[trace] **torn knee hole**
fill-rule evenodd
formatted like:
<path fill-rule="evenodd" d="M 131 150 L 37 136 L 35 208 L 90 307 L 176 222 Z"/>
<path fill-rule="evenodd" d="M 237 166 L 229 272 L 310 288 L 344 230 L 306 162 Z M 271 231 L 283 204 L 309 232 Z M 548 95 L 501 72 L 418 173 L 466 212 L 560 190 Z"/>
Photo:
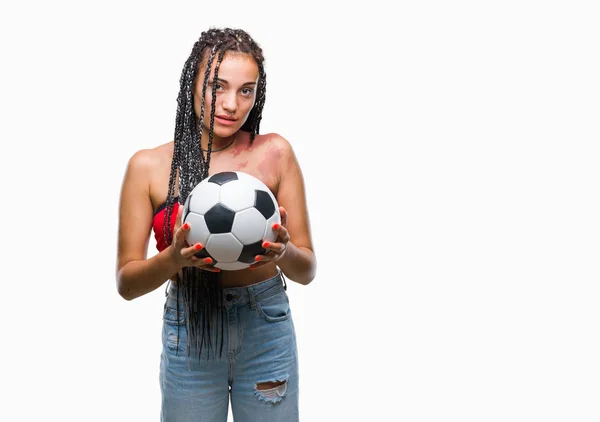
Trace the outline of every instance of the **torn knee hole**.
<path fill-rule="evenodd" d="M 276 403 L 280 401 L 285 394 L 287 390 L 287 380 L 282 381 L 262 382 L 256 384 L 256 389 L 255 393 L 259 399 L 264 401 Z"/>
<path fill-rule="evenodd" d="M 256 388 L 259 390 L 266 390 L 271 389 L 277 387 L 286 383 L 286 381 L 279 381 L 275 382 L 265 382 L 257 384 Z"/>

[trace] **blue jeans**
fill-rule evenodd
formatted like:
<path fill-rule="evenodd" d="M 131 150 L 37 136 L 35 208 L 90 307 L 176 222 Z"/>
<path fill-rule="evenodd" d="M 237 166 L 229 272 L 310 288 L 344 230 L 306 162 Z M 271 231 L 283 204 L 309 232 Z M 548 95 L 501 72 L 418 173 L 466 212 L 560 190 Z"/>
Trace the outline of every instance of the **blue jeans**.
<path fill-rule="evenodd" d="M 233 415 L 235 422 L 278 421 L 276 422 L 299 421 L 298 398 L 298 365 L 295 333 L 288 298 L 281 274 L 272 278 L 249 286 L 223 289 L 223 306 L 220 310 L 224 319 L 222 356 L 214 353 L 209 354 L 205 345 L 200 356 L 192 351 L 188 357 L 186 351 L 186 317 L 180 292 L 179 315 L 177 311 L 177 286 L 172 283 L 169 287 L 164 310 L 162 339 L 163 345 L 160 368 L 160 384 L 162 396 L 161 422 L 213 421 L 226 422 L 230 396 Z M 269 382 L 284 383 L 271 389 L 256 385 Z"/>

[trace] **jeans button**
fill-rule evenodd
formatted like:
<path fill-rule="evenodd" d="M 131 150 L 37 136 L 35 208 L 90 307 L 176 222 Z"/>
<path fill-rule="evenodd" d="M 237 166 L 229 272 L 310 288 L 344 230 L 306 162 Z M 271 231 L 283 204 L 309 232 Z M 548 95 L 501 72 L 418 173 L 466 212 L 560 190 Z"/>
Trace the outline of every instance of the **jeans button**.
<path fill-rule="evenodd" d="M 233 295 L 229 293 L 225 295 L 227 296 L 225 297 L 227 301 L 231 301 L 233 299 Z"/>

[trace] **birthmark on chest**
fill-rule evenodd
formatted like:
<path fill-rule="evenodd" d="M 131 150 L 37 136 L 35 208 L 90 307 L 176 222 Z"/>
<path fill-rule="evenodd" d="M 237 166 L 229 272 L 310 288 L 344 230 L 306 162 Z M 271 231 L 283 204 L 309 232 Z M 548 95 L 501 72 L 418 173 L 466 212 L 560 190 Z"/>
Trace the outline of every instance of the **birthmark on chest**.
<path fill-rule="evenodd" d="M 262 176 L 266 178 L 277 174 L 277 170 L 280 165 L 280 161 L 282 157 L 283 153 L 281 148 L 276 146 L 270 146 L 265 153 L 261 161 L 258 165 L 257 168 L 259 172 Z"/>
<path fill-rule="evenodd" d="M 234 158 L 240 155 L 240 154 L 248 149 L 246 144 L 241 143 L 235 145 L 231 152 Z"/>
<path fill-rule="evenodd" d="M 240 139 L 238 143 L 237 141 L 231 150 L 231 154 L 234 158 L 245 152 L 251 153 L 254 149 L 259 147 L 264 144 L 270 142 L 270 137 L 262 135 L 257 135 L 253 142 L 251 144 L 249 138 Z"/>
<path fill-rule="evenodd" d="M 241 170 L 245 169 L 248 165 L 248 160 L 245 161 L 236 163 L 235 166 L 235 170 L 241 171 Z"/>

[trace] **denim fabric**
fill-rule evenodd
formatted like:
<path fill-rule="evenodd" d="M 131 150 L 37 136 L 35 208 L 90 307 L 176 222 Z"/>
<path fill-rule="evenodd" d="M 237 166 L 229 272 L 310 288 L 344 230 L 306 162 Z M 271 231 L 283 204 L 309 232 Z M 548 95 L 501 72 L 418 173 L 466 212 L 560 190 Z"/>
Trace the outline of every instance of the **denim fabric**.
<path fill-rule="evenodd" d="M 221 357 L 208 352 L 208 348 L 203 346 L 202 355 L 192 351 L 188 357 L 186 353 L 187 337 L 185 324 L 186 318 L 180 293 L 179 313 L 177 313 L 177 287 L 173 284 L 169 286 L 164 310 L 162 339 L 163 345 L 160 368 L 160 384 L 162 396 L 161 422 L 215 421 L 226 422 L 230 397 L 233 415 L 235 422 L 256 422 L 261 421 L 294 422 L 299 420 L 298 399 L 298 365 L 295 333 L 287 294 L 280 274 L 270 279 L 245 287 L 223 289 L 223 306 L 219 311 L 223 317 L 223 352 Z M 279 387 L 258 391 L 256 383 L 284 381 Z"/>

